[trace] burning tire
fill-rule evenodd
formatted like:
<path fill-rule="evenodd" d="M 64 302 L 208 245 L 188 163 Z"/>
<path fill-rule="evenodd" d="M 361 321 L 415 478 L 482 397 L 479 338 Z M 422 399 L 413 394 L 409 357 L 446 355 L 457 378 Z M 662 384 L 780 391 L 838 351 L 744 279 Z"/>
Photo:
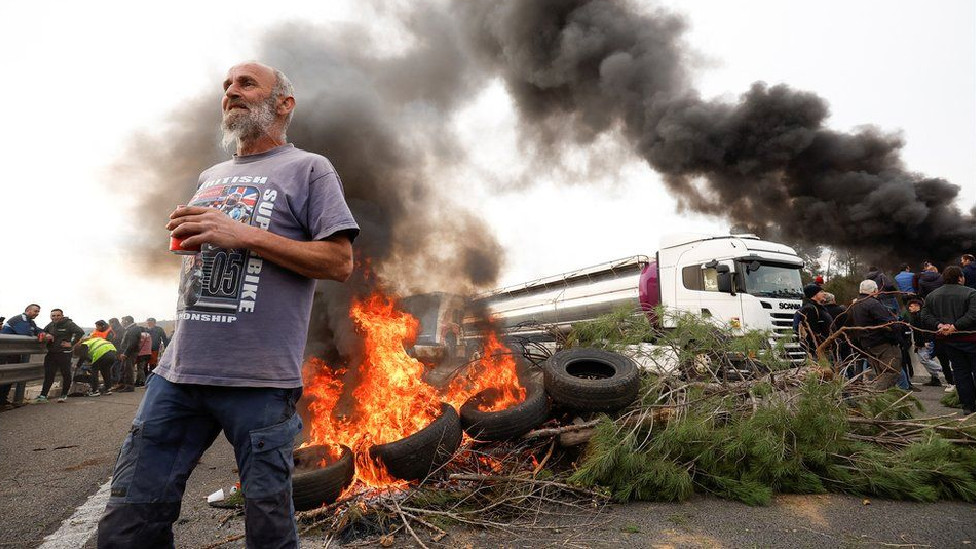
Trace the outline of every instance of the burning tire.
<path fill-rule="evenodd" d="M 597 349 L 581 349 L 560 350 L 543 364 L 545 387 L 554 403 L 579 411 L 611 411 L 623 408 L 632 403 L 638 396 L 640 384 L 639 374 L 636 364 L 629 358 L 619 354 Z"/>
<path fill-rule="evenodd" d="M 482 411 L 478 406 L 494 402 L 499 397 L 499 390 L 492 388 L 480 392 L 466 401 L 460 409 L 461 425 L 466 433 L 477 440 L 486 441 L 497 441 L 516 438 L 528 432 L 545 421 L 549 413 L 549 402 L 543 387 L 539 382 L 526 385 L 526 397 L 524 401 L 513 406 L 499 411 L 490 412 Z"/>
<path fill-rule="evenodd" d="M 317 445 L 294 450 L 295 470 L 292 477 L 293 501 L 296 512 L 317 508 L 322 505 L 332 503 L 338 499 L 342 492 L 353 480 L 355 467 L 352 450 L 343 445 L 339 459 L 335 460 L 331 457 L 328 446 Z M 324 467 L 319 465 L 324 459 L 330 463 Z"/>
<path fill-rule="evenodd" d="M 451 405 L 442 402 L 440 416 L 425 428 L 405 438 L 392 442 L 374 446 L 369 449 L 369 456 L 383 464 L 392 476 L 405 480 L 421 480 L 450 460 L 459 446 L 462 436 L 459 416 Z"/>

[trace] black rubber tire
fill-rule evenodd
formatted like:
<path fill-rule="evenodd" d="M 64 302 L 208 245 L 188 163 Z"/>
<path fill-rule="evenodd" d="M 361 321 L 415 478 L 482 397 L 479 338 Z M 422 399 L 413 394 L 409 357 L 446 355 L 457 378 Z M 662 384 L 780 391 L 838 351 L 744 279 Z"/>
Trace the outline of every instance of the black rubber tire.
<path fill-rule="evenodd" d="M 492 388 L 480 392 L 468 399 L 460 409 L 461 426 L 468 435 L 480 441 L 498 441 L 517 438 L 543 423 L 549 416 L 549 401 L 541 382 L 526 384 L 526 397 L 524 401 L 509 408 L 494 412 L 486 412 L 479 409 L 481 402 L 494 402 L 500 390 Z"/>
<path fill-rule="evenodd" d="M 545 388 L 554 403 L 578 411 L 608 412 L 624 408 L 636 400 L 640 386 L 639 370 L 633 360 L 620 354 L 597 349 L 578 348 L 560 351 L 543 363 L 543 369 Z"/>
<path fill-rule="evenodd" d="M 292 478 L 293 499 L 295 511 L 304 511 L 332 503 L 338 499 L 342 492 L 353 480 L 355 468 L 352 450 L 342 445 L 342 451 L 338 460 L 324 467 L 317 466 L 321 461 L 329 457 L 328 448 L 322 444 L 294 450 L 295 469 Z"/>
<path fill-rule="evenodd" d="M 421 480 L 451 460 L 461 441 L 462 433 L 459 416 L 452 406 L 441 402 L 441 415 L 425 428 L 405 438 L 392 442 L 374 446 L 369 449 L 369 456 L 384 465 L 389 473 L 396 478 L 410 481 Z"/>

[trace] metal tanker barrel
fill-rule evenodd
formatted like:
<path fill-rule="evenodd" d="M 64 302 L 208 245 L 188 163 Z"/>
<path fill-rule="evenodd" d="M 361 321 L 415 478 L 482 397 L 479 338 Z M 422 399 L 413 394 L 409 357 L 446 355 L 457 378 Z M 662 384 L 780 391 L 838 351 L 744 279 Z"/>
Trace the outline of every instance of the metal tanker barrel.
<path fill-rule="evenodd" d="M 497 290 L 478 297 L 475 303 L 487 309 L 494 324 L 510 334 L 527 334 L 539 331 L 540 323 L 567 332 L 572 324 L 583 321 L 592 320 L 621 308 L 640 308 L 639 286 L 642 271 L 648 264 L 649 258 L 643 255 L 630 257 Z"/>

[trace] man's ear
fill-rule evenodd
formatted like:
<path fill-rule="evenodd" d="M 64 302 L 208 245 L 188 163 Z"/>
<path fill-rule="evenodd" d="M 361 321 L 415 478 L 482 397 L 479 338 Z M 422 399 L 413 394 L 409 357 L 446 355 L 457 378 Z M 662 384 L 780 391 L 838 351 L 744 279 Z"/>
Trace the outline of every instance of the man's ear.
<path fill-rule="evenodd" d="M 295 105 L 295 100 L 293 96 L 289 96 L 279 101 L 277 108 L 277 114 L 282 117 L 287 116 L 294 109 Z"/>

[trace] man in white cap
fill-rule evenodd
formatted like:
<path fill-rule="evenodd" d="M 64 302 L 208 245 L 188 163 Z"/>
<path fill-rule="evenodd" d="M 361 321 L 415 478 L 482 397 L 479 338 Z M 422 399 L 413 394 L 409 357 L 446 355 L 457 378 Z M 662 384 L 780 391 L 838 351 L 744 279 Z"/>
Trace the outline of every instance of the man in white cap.
<path fill-rule="evenodd" d="M 864 328 L 876 328 L 856 331 L 855 337 L 859 350 L 864 353 L 875 372 L 874 389 L 885 390 L 896 385 L 900 376 L 901 352 L 896 331 L 889 324 L 898 320 L 876 297 L 879 286 L 872 280 L 865 280 L 860 283 L 859 292 L 861 293 L 849 310 L 849 317 L 854 326 Z"/>

